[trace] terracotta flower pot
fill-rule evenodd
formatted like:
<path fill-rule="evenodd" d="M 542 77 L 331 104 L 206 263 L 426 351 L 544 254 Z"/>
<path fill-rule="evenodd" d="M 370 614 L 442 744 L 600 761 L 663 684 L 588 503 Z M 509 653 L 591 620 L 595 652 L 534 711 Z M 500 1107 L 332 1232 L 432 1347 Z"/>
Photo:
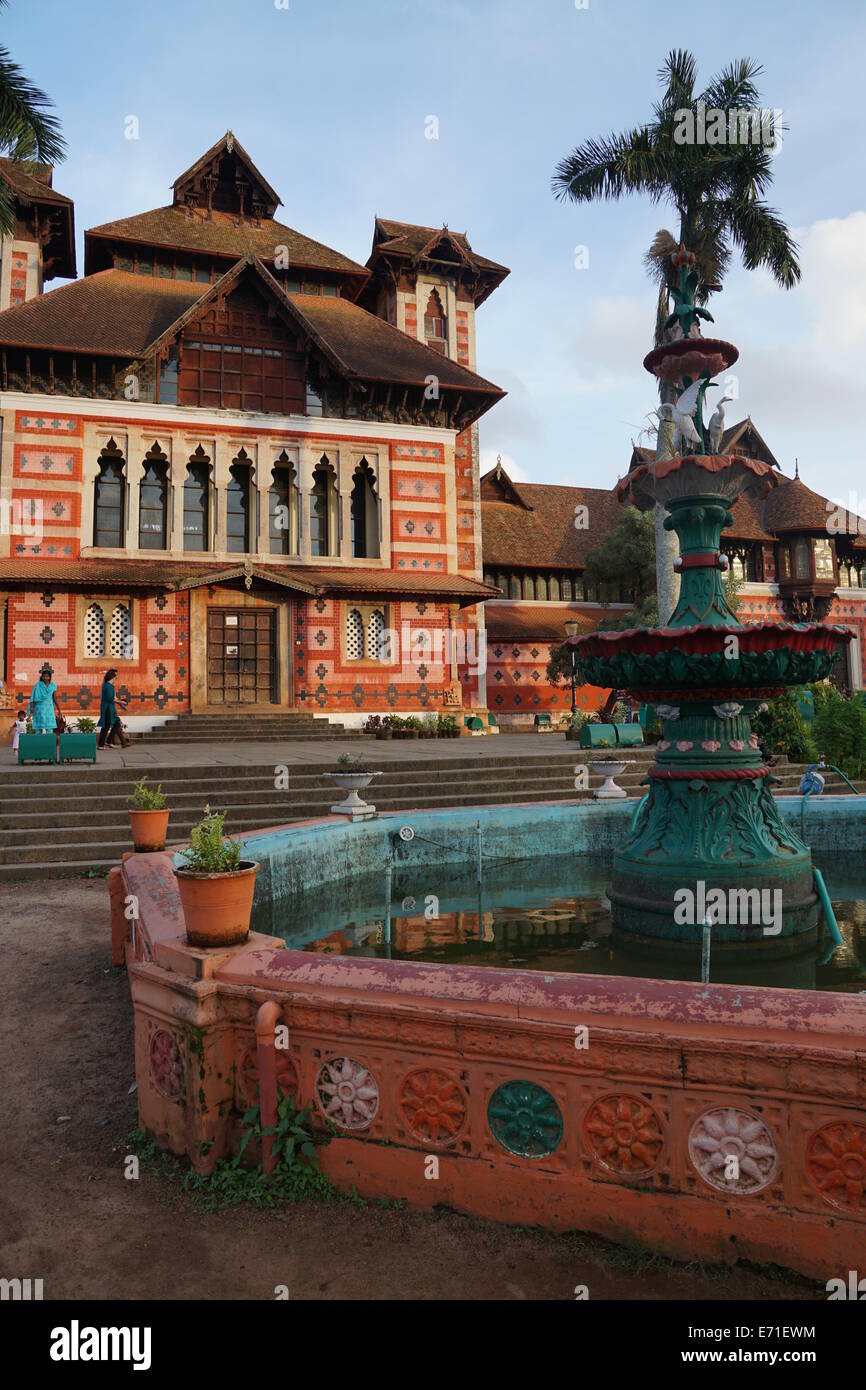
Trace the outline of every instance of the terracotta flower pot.
<path fill-rule="evenodd" d="M 161 851 L 165 848 L 167 829 L 170 813 L 169 809 L 160 810 L 128 810 L 135 851 L 140 853 Z"/>
<path fill-rule="evenodd" d="M 224 947 L 242 944 L 248 938 L 256 875 L 260 867 L 258 862 L 242 860 L 236 872 L 202 873 L 180 867 L 174 869 L 178 885 L 189 944 L 200 947 Z"/>

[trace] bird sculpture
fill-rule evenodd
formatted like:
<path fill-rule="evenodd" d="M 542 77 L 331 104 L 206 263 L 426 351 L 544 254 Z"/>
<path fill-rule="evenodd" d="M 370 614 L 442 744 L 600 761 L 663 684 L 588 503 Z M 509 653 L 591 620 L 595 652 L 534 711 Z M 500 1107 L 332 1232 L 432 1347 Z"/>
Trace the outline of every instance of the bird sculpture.
<path fill-rule="evenodd" d="M 702 452 L 703 446 L 702 430 L 703 426 L 702 411 L 704 391 L 713 383 L 707 383 L 704 378 L 700 378 L 683 391 L 676 403 L 665 403 L 660 406 L 657 413 L 659 418 L 673 425 L 673 447 L 675 452 L 680 452 L 684 443 Z M 701 432 L 697 427 L 694 417 L 696 410 L 699 414 Z"/>
<path fill-rule="evenodd" d="M 725 396 L 717 401 L 715 410 L 710 419 L 707 429 L 709 445 L 712 453 L 717 455 L 720 451 L 724 430 L 725 416 L 723 407 L 726 402 L 730 402 L 732 398 Z"/>

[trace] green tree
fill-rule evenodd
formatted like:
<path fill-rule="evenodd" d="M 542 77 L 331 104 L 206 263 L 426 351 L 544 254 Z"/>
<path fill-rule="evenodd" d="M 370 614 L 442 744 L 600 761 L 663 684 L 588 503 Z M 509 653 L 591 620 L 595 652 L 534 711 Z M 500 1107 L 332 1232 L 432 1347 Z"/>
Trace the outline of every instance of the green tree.
<path fill-rule="evenodd" d="M 772 143 L 737 139 L 712 144 L 681 139 L 685 130 L 683 113 L 690 112 L 696 126 L 699 106 L 724 113 L 762 110 L 757 80 L 763 69 L 747 57 L 726 66 L 700 94 L 696 93 L 697 63 L 691 52 L 672 50 L 657 75 L 663 89 L 650 121 L 638 128 L 585 142 L 559 163 L 553 178 L 554 196 L 580 203 L 620 199 L 631 194 L 647 194 L 654 203 L 667 205 L 678 215 L 678 235 L 661 228 L 644 259 L 658 289 L 654 339 L 663 342 L 663 327 L 670 310 L 670 292 L 674 273 L 669 253 L 681 243 L 695 255 L 703 300 L 720 289 L 736 247 L 747 269 L 766 268 L 781 287 L 791 288 L 801 279 L 796 246 L 784 222 L 764 198 L 772 182 Z M 656 507 L 657 557 L 657 593 L 664 622 L 674 609 L 678 582 L 671 570 L 677 542 L 672 532 L 661 532 L 661 509 Z M 670 456 L 669 431 L 659 429 L 657 457 Z M 661 387 L 663 401 L 674 398 L 672 387 Z M 778 139 L 779 129 L 767 131 Z"/>
<path fill-rule="evenodd" d="M 808 728 L 799 711 L 796 689 L 789 689 L 780 696 L 769 701 L 765 710 L 753 715 L 750 721 L 752 730 L 765 745 L 770 753 L 785 756 L 791 761 L 808 763 L 816 760 Z"/>
<path fill-rule="evenodd" d="M 815 715 L 812 724 L 812 739 L 816 748 L 830 764 L 837 765 L 852 781 L 866 777 L 866 706 L 858 693 L 848 697 L 842 695 L 834 685 L 828 683 L 822 690 L 821 704 L 816 703 Z"/>
<path fill-rule="evenodd" d="M 66 147 L 61 133 L 59 119 L 51 113 L 52 101 L 41 89 L 33 85 L 11 58 L 7 47 L 0 45 L 0 151 L 8 157 L 24 162 L 53 163 L 63 159 Z M 14 208 L 8 184 L 0 177 L 0 235 L 10 235 L 14 230 Z M 0 8 L 6 5 L 7 0 L 0 0 Z"/>

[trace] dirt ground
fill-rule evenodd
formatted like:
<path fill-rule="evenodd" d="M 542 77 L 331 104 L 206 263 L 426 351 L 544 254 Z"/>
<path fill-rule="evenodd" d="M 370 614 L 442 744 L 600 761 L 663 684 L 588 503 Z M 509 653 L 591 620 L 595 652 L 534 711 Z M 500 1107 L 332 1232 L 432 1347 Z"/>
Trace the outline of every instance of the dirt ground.
<path fill-rule="evenodd" d="M 125 973 L 110 966 L 107 886 L 103 879 L 0 884 L 0 1031 L 3 1081 L 0 1110 L 0 1276 L 43 1279 L 45 1299 L 273 1299 L 276 1285 L 287 1285 L 291 1299 L 508 1300 L 573 1300 L 576 1285 L 587 1285 L 590 1299 L 767 1299 L 819 1297 L 815 1287 L 745 1269 L 686 1267 L 621 1249 L 590 1236 L 555 1237 L 515 1230 L 445 1212 L 431 1215 L 371 1206 L 361 1210 L 342 1202 L 297 1205 L 277 1213 L 239 1207 L 206 1215 L 171 1181 L 144 1166 L 140 1181 L 124 1180 L 121 1163 L 137 1121 L 133 1066 L 132 1013 Z"/>

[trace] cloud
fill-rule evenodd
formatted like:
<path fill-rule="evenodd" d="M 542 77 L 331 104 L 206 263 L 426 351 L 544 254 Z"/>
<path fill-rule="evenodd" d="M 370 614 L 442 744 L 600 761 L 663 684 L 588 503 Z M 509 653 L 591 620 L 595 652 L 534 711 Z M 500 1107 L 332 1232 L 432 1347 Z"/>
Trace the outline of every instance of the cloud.
<path fill-rule="evenodd" d="M 866 349 L 866 211 L 854 211 L 846 217 L 818 221 L 808 228 L 801 243 L 802 285 L 814 317 L 815 341 L 824 348 Z"/>
<path fill-rule="evenodd" d="M 570 359 L 577 365 L 585 384 L 592 384 L 593 388 L 610 388 L 628 378 L 634 380 L 635 367 L 652 347 L 653 332 L 652 301 L 647 298 L 619 296 L 599 299 L 577 327 L 567 336 L 566 349 Z"/>

